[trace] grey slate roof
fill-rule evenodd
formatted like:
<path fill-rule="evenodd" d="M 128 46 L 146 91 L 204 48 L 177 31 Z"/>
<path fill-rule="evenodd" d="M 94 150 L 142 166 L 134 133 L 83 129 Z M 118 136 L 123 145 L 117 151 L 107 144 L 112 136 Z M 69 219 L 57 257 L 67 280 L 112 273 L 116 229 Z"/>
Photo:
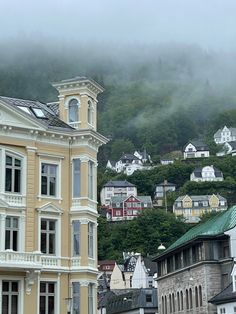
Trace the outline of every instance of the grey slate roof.
<path fill-rule="evenodd" d="M 232 150 L 236 150 L 236 141 L 230 141 L 232 142 L 228 142 L 228 143 L 232 148 Z"/>
<path fill-rule="evenodd" d="M 121 203 L 125 201 L 126 199 L 130 197 L 131 196 L 112 196 L 111 198 L 111 202 L 114 207 L 116 207 L 116 203 Z M 152 204 L 152 200 L 150 196 L 135 196 L 133 197 L 141 201 L 142 204 L 146 203 L 148 204 Z"/>
<path fill-rule="evenodd" d="M 135 187 L 135 185 L 125 180 L 123 181 L 109 181 L 103 186 L 106 187 Z"/>
<path fill-rule="evenodd" d="M 58 118 L 54 111 L 50 109 L 47 105 L 38 101 L 26 100 L 20 99 L 1 96 L 0 95 L 0 100 L 8 105 L 9 105 L 22 114 L 29 117 L 29 116 L 34 119 L 45 127 L 50 128 L 57 129 L 61 129 L 74 130 L 73 128 Z M 34 108 L 36 109 L 40 109 L 44 113 L 45 117 L 37 117 L 33 110 Z M 32 114 L 27 113 L 18 107 L 18 106 L 27 107 L 30 111 Z"/>
<path fill-rule="evenodd" d="M 132 154 L 123 154 L 119 160 L 123 161 L 121 162 L 128 160 L 131 162 L 134 160 L 139 160 L 137 157 Z"/>
<path fill-rule="evenodd" d="M 195 176 L 196 177 L 197 177 L 201 178 L 202 176 L 202 171 L 204 167 L 197 167 L 199 168 L 195 168 L 193 172 Z M 214 170 L 215 177 L 223 177 L 223 176 L 222 172 L 218 169 L 216 167 L 212 166 Z"/>
<path fill-rule="evenodd" d="M 208 302 L 215 304 L 222 304 L 232 302 L 236 302 L 236 292 L 233 292 L 233 285 L 232 283 L 228 286 L 218 294 L 209 300 Z"/>
<path fill-rule="evenodd" d="M 152 261 L 148 258 L 147 257 L 143 257 L 143 261 L 145 266 L 147 270 L 149 275 L 152 276 L 156 273 L 157 273 L 157 263 L 156 263 Z"/>
<path fill-rule="evenodd" d="M 190 140 L 184 147 L 184 151 L 186 147 L 186 146 L 191 143 L 194 147 L 195 145 L 196 150 L 199 151 L 205 151 L 209 150 L 208 144 L 207 146 L 202 140 Z"/>

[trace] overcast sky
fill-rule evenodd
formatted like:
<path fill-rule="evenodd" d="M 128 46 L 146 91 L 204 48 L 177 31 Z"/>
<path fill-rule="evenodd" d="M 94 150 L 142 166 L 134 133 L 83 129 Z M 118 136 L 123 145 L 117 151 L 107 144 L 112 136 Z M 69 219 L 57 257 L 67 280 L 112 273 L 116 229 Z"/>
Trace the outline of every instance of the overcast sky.
<path fill-rule="evenodd" d="M 196 43 L 208 49 L 229 50 L 236 47 L 236 0 L 86 0 L 0 0 L 0 38 L 52 38 L 63 40 L 73 39 L 86 41 L 130 43 L 160 43 L 167 42 Z"/>

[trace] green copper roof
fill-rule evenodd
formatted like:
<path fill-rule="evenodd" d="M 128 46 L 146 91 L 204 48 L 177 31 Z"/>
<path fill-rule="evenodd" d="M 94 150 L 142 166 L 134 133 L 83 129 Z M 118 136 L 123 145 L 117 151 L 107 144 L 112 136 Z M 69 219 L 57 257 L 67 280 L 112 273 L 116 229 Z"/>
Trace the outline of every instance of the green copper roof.
<path fill-rule="evenodd" d="M 180 246 L 181 246 L 186 243 L 199 237 L 206 236 L 213 236 L 222 234 L 226 231 L 236 226 L 236 205 L 234 205 L 234 206 L 225 211 L 222 212 L 218 214 L 204 223 L 198 225 L 191 229 L 187 232 L 163 252 L 163 254 Z"/>

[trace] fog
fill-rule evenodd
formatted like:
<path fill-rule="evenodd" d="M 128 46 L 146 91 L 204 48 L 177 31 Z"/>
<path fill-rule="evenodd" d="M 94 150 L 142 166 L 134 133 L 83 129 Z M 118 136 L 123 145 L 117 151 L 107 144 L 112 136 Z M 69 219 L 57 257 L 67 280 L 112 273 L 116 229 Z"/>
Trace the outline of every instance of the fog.
<path fill-rule="evenodd" d="M 111 43 L 114 50 L 116 44 L 120 45 L 127 44 L 158 44 L 168 42 L 195 44 L 199 45 L 205 49 L 211 49 L 228 51 L 236 48 L 236 0 L 230 0 L 106 0 L 92 0 L 88 1 L 76 0 L 44 0 L 36 1 L 30 0 L 14 1 L 0 0 L 0 38 L 2 43 L 6 40 L 36 41 L 41 42 L 57 40 L 66 45 L 69 42 L 84 42 L 92 44 Z"/>

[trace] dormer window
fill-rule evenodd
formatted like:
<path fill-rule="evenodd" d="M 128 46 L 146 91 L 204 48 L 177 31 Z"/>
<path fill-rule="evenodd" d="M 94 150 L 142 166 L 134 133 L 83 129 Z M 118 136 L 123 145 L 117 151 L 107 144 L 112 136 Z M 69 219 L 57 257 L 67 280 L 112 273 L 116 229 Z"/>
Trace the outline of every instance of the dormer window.
<path fill-rule="evenodd" d="M 68 105 L 69 113 L 69 123 L 71 123 L 79 121 L 79 114 L 78 110 L 79 106 L 79 101 L 76 99 L 74 98 L 70 100 Z"/>
<path fill-rule="evenodd" d="M 88 124 L 93 125 L 93 106 L 91 101 L 89 99 L 88 104 Z"/>

